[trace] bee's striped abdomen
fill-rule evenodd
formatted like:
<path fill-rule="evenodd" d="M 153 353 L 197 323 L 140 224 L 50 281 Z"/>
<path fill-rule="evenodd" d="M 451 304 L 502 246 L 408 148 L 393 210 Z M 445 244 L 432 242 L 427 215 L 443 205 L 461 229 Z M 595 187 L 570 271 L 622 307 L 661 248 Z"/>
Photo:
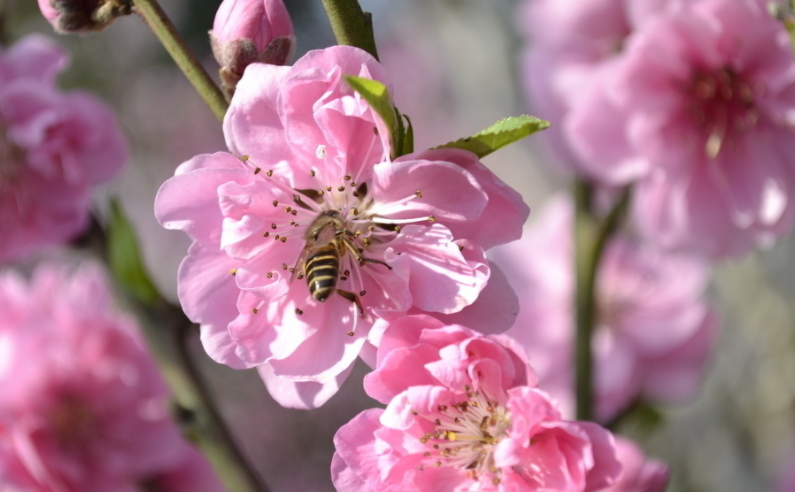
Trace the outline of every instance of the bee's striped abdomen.
<path fill-rule="evenodd" d="M 306 260 L 305 267 L 307 281 L 310 292 L 314 299 L 320 302 L 325 301 L 333 292 L 337 283 L 339 268 L 339 254 L 335 243 L 333 242 L 319 248 Z"/>

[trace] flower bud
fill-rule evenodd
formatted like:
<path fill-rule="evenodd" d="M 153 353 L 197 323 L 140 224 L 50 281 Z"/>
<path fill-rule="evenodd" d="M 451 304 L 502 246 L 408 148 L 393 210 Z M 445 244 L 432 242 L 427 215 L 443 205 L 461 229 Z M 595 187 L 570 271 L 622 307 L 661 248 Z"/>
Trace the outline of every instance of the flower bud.
<path fill-rule="evenodd" d="M 52 24 L 56 31 L 63 33 L 79 33 L 100 31 L 112 23 L 115 18 L 124 15 L 130 15 L 132 5 L 130 0 L 38 0 L 39 7 L 44 17 Z"/>
<path fill-rule="evenodd" d="M 210 35 L 212 48 L 215 58 L 221 66 L 220 75 L 224 89 L 230 98 L 245 69 L 249 64 L 257 62 L 279 65 L 286 64 L 295 47 L 295 38 L 289 14 L 282 0 L 224 0 L 218 9 Z"/>

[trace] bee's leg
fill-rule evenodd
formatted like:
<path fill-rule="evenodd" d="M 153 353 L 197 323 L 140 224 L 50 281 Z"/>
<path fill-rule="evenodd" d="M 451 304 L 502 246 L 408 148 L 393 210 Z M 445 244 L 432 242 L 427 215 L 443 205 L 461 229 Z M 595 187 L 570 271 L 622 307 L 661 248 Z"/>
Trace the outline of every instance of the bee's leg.
<path fill-rule="evenodd" d="M 362 317 L 365 316 L 363 308 L 359 299 L 358 295 L 352 292 L 347 291 L 339 289 L 336 289 L 336 291 L 340 296 L 356 305 Z"/>
<path fill-rule="evenodd" d="M 362 266 L 366 263 L 371 263 L 380 264 L 386 267 L 390 270 L 392 270 L 391 266 L 385 262 L 380 260 L 369 258 L 364 257 L 354 245 L 351 241 L 345 238 L 340 242 L 343 242 L 352 253 L 357 261 Z"/>

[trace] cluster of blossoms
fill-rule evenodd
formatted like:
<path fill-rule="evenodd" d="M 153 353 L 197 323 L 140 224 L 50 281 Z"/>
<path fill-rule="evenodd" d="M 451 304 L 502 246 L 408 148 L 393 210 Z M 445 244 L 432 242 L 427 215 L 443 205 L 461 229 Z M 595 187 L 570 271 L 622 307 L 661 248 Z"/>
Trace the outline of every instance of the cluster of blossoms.
<path fill-rule="evenodd" d="M 0 378 L 0 482 L 5 492 L 130 492 L 144 485 L 163 492 L 223 492 L 223 488 L 202 457 L 182 439 L 168 412 L 168 392 L 131 319 L 111 309 L 112 299 L 102 270 L 97 265 L 85 264 L 75 268 L 45 264 L 39 266 L 29 281 L 9 271 L 0 275 Z M 36 355 L 36 364 L 28 364 L 31 353 Z"/>
<path fill-rule="evenodd" d="M 527 3 L 526 16 L 529 35 L 534 38 L 526 57 L 530 96 L 539 103 L 540 115 L 561 122 L 554 138 L 555 146 L 569 166 L 607 186 L 633 185 L 632 214 L 635 226 L 644 236 L 667 248 L 685 248 L 715 257 L 737 256 L 760 244 L 764 245 L 792 230 L 795 213 L 795 167 L 792 111 L 795 106 L 795 63 L 788 33 L 769 13 L 765 0 L 663 0 L 568 2 L 541 0 Z"/>
<path fill-rule="evenodd" d="M 14 261 L 50 245 L 61 243 L 81 232 L 88 224 L 91 187 L 109 180 L 119 172 L 127 157 L 127 148 L 112 112 L 90 94 L 77 91 L 62 93 L 55 84 L 55 77 L 68 65 L 67 55 L 56 45 L 42 37 L 33 35 L 21 40 L 8 50 L 0 52 L 0 229 L 4 233 L 0 245 L 0 264 Z"/>
<path fill-rule="evenodd" d="M 623 236 L 613 236 L 605 249 L 596 284 L 597 317 L 593 342 L 595 362 L 596 415 L 600 421 L 608 421 L 639 398 L 659 403 L 680 403 L 697 394 L 717 330 L 716 315 L 701 298 L 708 282 L 708 264 L 696 257 L 665 253 L 651 246 Z M 558 196 L 549 203 L 521 240 L 495 249 L 493 258 L 508 272 L 511 283 L 520 294 L 520 313 L 516 324 L 508 331 L 527 351 L 543 387 L 559 401 L 565 415 L 573 414 L 574 290 L 572 223 L 572 205 L 564 196 Z"/>
<path fill-rule="evenodd" d="M 336 453 L 332 463 L 332 476 L 338 491 L 417 491 L 439 489 L 457 491 L 499 491 L 600 490 L 613 483 L 621 472 L 621 465 L 616 457 L 612 435 L 596 423 L 564 421 L 548 396 L 537 388 L 537 380 L 522 350 L 510 338 L 497 335 L 486 336 L 457 325 L 446 326 L 432 318 L 420 315 L 404 318 L 392 324 L 381 341 L 376 369 L 364 378 L 367 393 L 388 407 L 364 411 L 339 430 L 335 438 Z"/>

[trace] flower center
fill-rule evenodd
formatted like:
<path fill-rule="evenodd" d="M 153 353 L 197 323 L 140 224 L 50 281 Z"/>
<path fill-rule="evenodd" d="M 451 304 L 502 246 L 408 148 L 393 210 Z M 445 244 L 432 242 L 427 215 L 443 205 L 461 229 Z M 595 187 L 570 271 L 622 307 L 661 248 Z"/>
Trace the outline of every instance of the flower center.
<path fill-rule="evenodd" d="M 65 447 L 83 446 L 89 437 L 93 434 L 95 421 L 94 412 L 80 397 L 70 393 L 64 393 L 59 398 L 49 416 L 49 421 L 54 435 L 59 443 Z"/>
<path fill-rule="evenodd" d="M 424 454 L 428 465 L 437 467 L 448 466 L 467 470 L 467 475 L 474 480 L 480 480 L 485 476 L 490 476 L 493 483 L 498 484 L 501 480 L 501 470 L 495 466 L 493 455 L 495 447 L 507 434 L 511 426 L 511 417 L 509 412 L 497 402 L 491 401 L 480 391 L 473 391 L 467 386 L 467 398 L 459 403 L 438 406 L 435 413 L 424 417 L 433 422 L 434 427 L 432 431 L 425 434 L 420 440 L 428 450 Z M 423 470 L 425 465 L 420 465 Z"/>
<path fill-rule="evenodd" d="M 697 72 L 694 76 L 689 91 L 693 104 L 691 109 L 693 117 L 697 125 L 703 130 L 705 138 L 705 152 L 711 158 L 716 157 L 720 152 L 726 139 L 733 133 L 743 132 L 754 127 L 758 119 L 758 113 L 754 103 L 754 94 L 752 89 L 732 68 L 724 68 L 715 72 Z"/>

